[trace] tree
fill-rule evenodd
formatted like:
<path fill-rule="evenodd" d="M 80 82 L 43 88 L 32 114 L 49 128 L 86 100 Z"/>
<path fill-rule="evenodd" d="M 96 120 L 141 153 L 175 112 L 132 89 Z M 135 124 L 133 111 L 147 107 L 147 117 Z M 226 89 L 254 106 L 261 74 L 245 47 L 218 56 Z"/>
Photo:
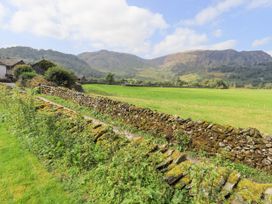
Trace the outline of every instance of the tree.
<path fill-rule="evenodd" d="M 224 80 L 215 78 L 216 79 L 211 79 L 202 81 L 201 84 L 202 87 L 213 88 L 223 89 L 227 89 L 229 88 L 229 84 L 225 81 Z"/>
<path fill-rule="evenodd" d="M 57 67 L 52 67 L 48 69 L 45 73 L 45 78 L 49 81 L 53 82 L 58 85 L 60 86 L 64 86 L 69 88 L 75 85 L 77 79 L 73 72 L 68 71 L 65 69 L 61 67 L 55 66 Z"/>
<path fill-rule="evenodd" d="M 114 78 L 114 74 L 110 73 L 108 73 L 106 77 L 106 79 L 105 79 L 107 84 L 113 84 L 115 80 Z"/>
<path fill-rule="evenodd" d="M 175 85 L 181 87 L 182 87 L 188 84 L 188 83 L 182 80 L 178 79 L 177 78 Z"/>
<path fill-rule="evenodd" d="M 215 84 L 216 84 L 215 88 L 226 89 L 228 89 L 229 88 L 229 84 L 225 81 L 221 79 L 215 79 Z"/>
<path fill-rule="evenodd" d="M 13 73 L 14 76 L 17 81 L 23 73 L 33 73 L 29 75 L 35 75 L 36 73 L 30 65 L 16 65 L 14 70 Z"/>
<path fill-rule="evenodd" d="M 33 69 L 35 69 L 35 71 L 39 74 L 44 75 L 45 72 L 51 67 L 55 67 L 56 65 L 50 61 L 44 59 L 32 65 Z"/>

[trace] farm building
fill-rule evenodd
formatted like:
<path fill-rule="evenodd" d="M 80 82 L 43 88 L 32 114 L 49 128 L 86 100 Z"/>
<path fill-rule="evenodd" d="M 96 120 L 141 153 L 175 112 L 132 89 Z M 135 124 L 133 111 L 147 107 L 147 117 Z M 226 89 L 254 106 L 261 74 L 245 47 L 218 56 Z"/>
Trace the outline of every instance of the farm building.
<path fill-rule="evenodd" d="M 0 80 L 12 80 L 13 78 L 13 70 L 15 66 L 20 64 L 24 64 L 26 63 L 22 60 L 6 58 L 7 59 L 0 59 Z"/>

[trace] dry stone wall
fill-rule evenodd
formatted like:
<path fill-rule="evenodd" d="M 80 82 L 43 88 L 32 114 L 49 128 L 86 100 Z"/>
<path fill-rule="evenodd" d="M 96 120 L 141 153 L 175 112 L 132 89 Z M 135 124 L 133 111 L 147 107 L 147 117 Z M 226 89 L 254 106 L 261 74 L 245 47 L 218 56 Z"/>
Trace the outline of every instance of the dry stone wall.
<path fill-rule="evenodd" d="M 262 184 L 254 182 L 248 179 L 242 178 L 239 172 L 216 166 L 212 166 L 210 171 L 197 171 L 208 166 L 200 161 L 193 161 L 187 158 L 187 155 L 177 150 L 172 149 L 167 145 L 160 145 L 154 144 L 150 141 L 146 141 L 143 137 L 135 137 L 130 140 L 112 131 L 113 129 L 102 123 L 98 124 L 89 119 L 85 127 L 88 129 L 90 134 L 87 136 L 93 141 L 107 151 L 110 147 L 113 156 L 115 152 L 129 144 L 140 148 L 140 146 L 144 144 L 146 149 L 143 150 L 147 157 L 150 157 L 155 154 L 158 160 L 154 166 L 154 168 L 164 176 L 165 181 L 173 188 L 181 190 L 185 188 L 192 197 L 199 196 L 199 194 L 204 193 L 202 196 L 203 203 L 210 203 L 209 201 L 205 202 L 205 198 L 213 198 L 218 203 L 234 203 L 238 204 L 253 203 L 259 203 L 270 204 L 272 201 L 272 184 Z M 37 110 L 42 111 L 51 112 L 58 115 L 66 115 L 73 121 L 76 117 L 72 117 L 78 114 L 77 113 L 51 102 L 45 102 L 42 100 Z M 200 180 L 196 182 L 196 178 L 197 174 Z M 198 173 L 200 172 L 207 172 L 204 174 Z M 212 171 L 217 173 L 215 175 Z"/>
<path fill-rule="evenodd" d="M 233 161 L 241 162 L 250 166 L 265 170 L 271 173 L 272 169 L 272 136 L 264 135 L 260 133 L 257 129 L 251 128 L 246 129 L 236 128 L 229 126 L 224 126 L 203 121 L 193 121 L 190 119 L 184 119 L 167 114 L 161 113 L 145 108 L 136 107 L 136 106 L 102 97 L 95 97 L 60 87 L 40 86 L 41 93 L 60 97 L 69 100 L 71 100 L 81 105 L 89 107 L 101 113 L 106 114 L 125 123 L 133 126 L 141 130 L 147 131 L 157 136 L 162 136 L 171 141 L 180 142 L 177 133 L 183 133 L 188 135 L 191 139 L 190 149 L 203 150 L 211 154 L 219 153 Z"/>

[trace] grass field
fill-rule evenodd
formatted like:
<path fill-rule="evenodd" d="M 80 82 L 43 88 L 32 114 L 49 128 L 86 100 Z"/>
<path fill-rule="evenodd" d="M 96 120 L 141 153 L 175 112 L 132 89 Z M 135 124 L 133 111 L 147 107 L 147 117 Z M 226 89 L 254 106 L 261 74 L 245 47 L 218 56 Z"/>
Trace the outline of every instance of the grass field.
<path fill-rule="evenodd" d="M 35 156 L 30 153 L 20 145 L 16 137 L 10 135 L 5 128 L 5 124 L 0 122 L 0 203 L 71 203 L 72 201 L 71 197 L 63 189 L 60 183 L 55 180 L 43 167 L 39 162 Z"/>
<path fill-rule="evenodd" d="M 216 123 L 230 125 L 243 128 L 252 127 L 257 128 L 265 133 L 272 133 L 272 90 L 266 90 L 234 89 L 223 90 L 213 89 L 163 88 L 137 87 L 114 86 L 110 85 L 100 85 L 93 84 L 89 85 L 84 85 L 84 89 L 89 93 L 105 96 L 122 101 L 144 107 L 148 107 L 154 110 L 180 116 L 185 119 L 189 117 L 195 120 L 205 120 Z"/>

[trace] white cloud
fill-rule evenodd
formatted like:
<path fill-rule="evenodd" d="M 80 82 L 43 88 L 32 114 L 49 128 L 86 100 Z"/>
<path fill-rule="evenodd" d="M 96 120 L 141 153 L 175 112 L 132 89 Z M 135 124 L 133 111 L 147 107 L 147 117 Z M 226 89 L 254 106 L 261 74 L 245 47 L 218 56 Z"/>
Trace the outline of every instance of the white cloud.
<path fill-rule="evenodd" d="M 243 8 L 247 8 L 254 9 L 262 7 L 271 7 L 272 5 L 272 0 L 220 0 L 215 4 L 207 7 L 203 9 L 199 12 L 191 19 L 189 19 L 182 21 L 183 24 L 187 26 L 197 26 L 204 25 L 208 23 L 212 22 L 225 13 L 229 12 L 233 9 L 242 6 Z"/>
<path fill-rule="evenodd" d="M 30 32 L 40 36 L 46 36 L 64 39 L 73 39 L 79 41 L 85 41 L 89 43 L 97 49 L 104 48 L 121 50 L 136 53 L 141 53 L 147 51 L 150 47 L 148 40 L 156 31 L 166 28 L 167 25 L 162 15 L 157 13 L 153 13 L 149 10 L 133 6 L 129 6 L 125 0 L 117 0 L 113 1 L 105 0 L 46 0 L 12 0 L 12 4 L 16 7 L 16 11 L 11 17 L 9 29 L 18 32 Z"/>
<path fill-rule="evenodd" d="M 154 54 L 157 55 L 168 54 L 174 52 L 179 52 L 183 50 L 194 49 L 199 48 L 199 45 L 206 43 L 208 39 L 206 35 L 204 34 L 198 34 L 193 30 L 186 28 L 178 28 L 174 33 L 167 36 L 158 44 L 154 47 Z"/>
<path fill-rule="evenodd" d="M 113 1 L 105 0 L 25 0 L 11 0 L 6 2 L 6 6 L 12 6 L 8 16 L 5 21 L 5 28 L 17 32 L 28 32 L 35 35 L 75 41 L 77 45 L 83 45 L 91 49 L 109 49 L 143 55 L 156 56 L 169 53 L 195 49 L 224 49 L 235 48 L 236 40 L 228 40 L 216 43 L 210 43 L 210 37 L 217 38 L 222 37 L 222 29 L 217 29 L 210 33 L 211 37 L 204 33 L 198 33 L 188 26 L 201 26 L 215 21 L 224 14 L 238 7 L 255 9 L 256 8 L 272 5 L 272 0 L 214 0 L 215 3 L 205 8 L 198 13 L 191 19 L 183 21 L 183 27 L 176 29 L 174 33 L 170 33 L 159 43 L 154 45 L 151 42 L 153 34 L 158 31 L 164 29 L 168 26 L 161 14 L 152 12 L 146 9 L 134 6 L 129 6 L 126 0 L 115 0 Z M 3 25 L 1 24 L 6 8 L 0 3 L 0 29 Z M 261 39 L 253 42 L 252 46 L 259 46 L 267 43 L 267 39 Z"/>
<path fill-rule="evenodd" d="M 216 29 L 218 30 L 214 30 L 212 34 L 213 34 L 213 36 L 217 37 L 221 37 L 222 35 L 222 30 L 220 29 Z"/>
<path fill-rule="evenodd" d="M 188 50 L 205 49 L 214 49 L 218 50 L 234 48 L 236 44 L 236 40 L 229 40 L 213 44 L 210 44 L 208 38 L 206 34 L 200 34 L 193 30 L 188 28 L 178 28 L 174 33 L 167 36 L 161 42 L 154 46 L 154 49 L 153 54 L 156 56 L 164 55 L 172 53 L 184 51 Z"/>
<path fill-rule="evenodd" d="M 0 1 L 0 29 L 2 24 L 3 18 L 4 18 L 6 13 L 5 8 L 1 3 Z"/>
<path fill-rule="evenodd" d="M 268 53 L 272 58 L 272 50 L 268 51 L 265 52 Z"/>
<path fill-rule="evenodd" d="M 217 18 L 224 13 L 225 13 L 236 7 L 237 7 L 243 4 L 245 0 L 222 0 L 224 1 L 219 1 L 218 3 L 212 6 L 207 7 L 199 12 L 200 13 L 197 13 L 193 19 L 186 20 L 183 22 L 187 25 L 203 25 L 210 22 L 215 20 Z"/>
<path fill-rule="evenodd" d="M 263 39 L 258 39 L 254 41 L 253 40 L 252 47 L 257 47 L 262 46 L 268 44 L 272 42 L 272 36 L 268 36 L 270 37 L 261 38 Z"/>
<path fill-rule="evenodd" d="M 235 40 L 228 40 L 226 41 L 225 41 L 209 45 L 205 46 L 207 47 L 207 49 L 219 50 L 230 49 L 235 48 L 235 47 L 237 43 L 237 41 Z"/>
<path fill-rule="evenodd" d="M 251 0 L 251 1 L 248 6 L 248 8 L 253 9 L 261 7 L 268 7 L 272 6 L 272 0 Z"/>

